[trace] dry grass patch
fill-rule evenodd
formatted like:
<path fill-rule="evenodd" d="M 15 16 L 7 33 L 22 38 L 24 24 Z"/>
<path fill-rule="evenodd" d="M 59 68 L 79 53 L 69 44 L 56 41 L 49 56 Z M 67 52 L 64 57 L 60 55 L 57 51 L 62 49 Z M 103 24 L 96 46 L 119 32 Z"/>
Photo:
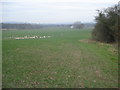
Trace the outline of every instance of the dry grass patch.
<path fill-rule="evenodd" d="M 112 53 L 117 54 L 118 52 L 118 47 L 116 43 L 105 43 L 93 40 L 89 39 L 85 39 L 81 40 L 78 41 L 85 43 L 98 44 L 100 46 L 108 46 L 109 47 L 108 50 L 109 51 Z"/>

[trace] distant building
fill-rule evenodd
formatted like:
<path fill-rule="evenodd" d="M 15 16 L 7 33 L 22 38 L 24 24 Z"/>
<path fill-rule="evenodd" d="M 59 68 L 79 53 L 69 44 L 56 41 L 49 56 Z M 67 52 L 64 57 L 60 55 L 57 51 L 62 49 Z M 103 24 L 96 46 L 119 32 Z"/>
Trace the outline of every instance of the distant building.
<path fill-rule="evenodd" d="M 72 25 L 69 27 L 72 29 L 75 27 Z"/>

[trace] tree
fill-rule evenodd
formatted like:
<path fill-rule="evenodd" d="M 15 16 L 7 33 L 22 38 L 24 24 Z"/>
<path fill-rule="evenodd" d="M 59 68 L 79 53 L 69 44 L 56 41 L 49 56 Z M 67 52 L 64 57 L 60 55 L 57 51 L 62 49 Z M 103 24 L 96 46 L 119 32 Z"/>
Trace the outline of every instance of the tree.
<path fill-rule="evenodd" d="M 82 29 L 84 26 L 85 25 L 78 21 L 76 22 L 75 22 L 73 26 L 74 26 L 74 28 L 78 29 Z"/>
<path fill-rule="evenodd" d="M 117 41 L 118 37 L 118 29 L 117 28 L 118 26 L 117 15 L 118 17 L 117 12 L 117 6 L 115 5 L 114 7 L 110 7 L 104 10 L 97 10 L 98 12 L 98 16 L 95 17 L 96 22 L 97 22 L 94 29 L 92 33 L 93 39 L 98 40 L 96 41 L 109 42 L 113 42 Z"/>

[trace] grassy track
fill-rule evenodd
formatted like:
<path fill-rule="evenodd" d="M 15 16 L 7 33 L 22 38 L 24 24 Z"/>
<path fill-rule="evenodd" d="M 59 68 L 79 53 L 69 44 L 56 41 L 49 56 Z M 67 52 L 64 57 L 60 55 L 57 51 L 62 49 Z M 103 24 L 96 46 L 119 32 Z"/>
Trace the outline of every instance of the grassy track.
<path fill-rule="evenodd" d="M 69 88 L 82 87 L 88 88 L 109 87 L 118 87 L 118 70 L 117 53 L 111 52 L 114 48 L 113 46 L 105 44 L 93 43 L 88 43 L 79 41 L 85 39 L 90 39 L 91 37 L 91 30 L 82 30 L 58 29 L 42 29 L 40 30 L 19 30 L 3 31 L 3 55 L 2 53 L 3 59 L 3 87 L 6 88 L 28 88 L 32 87 L 39 88 L 49 88 L 51 87 L 56 88 L 60 87 L 65 88 L 71 87 Z M 33 36 L 34 35 L 40 36 L 47 35 L 52 37 L 50 38 L 45 38 L 17 40 L 8 37 L 22 36 L 26 36 L 25 35 Z"/>

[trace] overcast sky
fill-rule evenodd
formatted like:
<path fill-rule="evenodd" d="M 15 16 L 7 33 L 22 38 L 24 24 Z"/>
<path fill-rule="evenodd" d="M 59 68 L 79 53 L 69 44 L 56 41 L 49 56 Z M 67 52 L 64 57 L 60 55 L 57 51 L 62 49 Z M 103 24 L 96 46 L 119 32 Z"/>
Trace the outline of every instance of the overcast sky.
<path fill-rule="evenodd" d="M 80 21 L 84 23 L 85 22 L 94 22 L 94 16 L 98 15 L 97 14 L 96 10 L 99 9 L 106 8 L 114 5 L 118 3 L 119 0 L 2 0 L 1 2 L 2 6 L 2 10 L 3 22 L 19 22 L 36 23 L 67 23 L 71 22 Z"/>

